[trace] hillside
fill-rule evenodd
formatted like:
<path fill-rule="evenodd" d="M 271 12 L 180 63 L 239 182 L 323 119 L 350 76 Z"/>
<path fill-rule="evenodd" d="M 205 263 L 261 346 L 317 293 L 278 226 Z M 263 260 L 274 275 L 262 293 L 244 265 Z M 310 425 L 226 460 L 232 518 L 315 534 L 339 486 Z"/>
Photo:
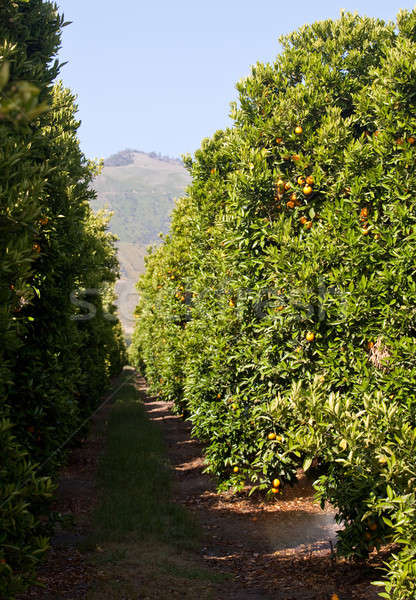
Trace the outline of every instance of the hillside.
<path fill-rule="evenodd" d="M 97 199 L 91 203 L 95 210 L 106 207 L 114 213 L 110 226 L 112 232 L 118 235 L 121 276 L 117 289 L 120 314 L 126 334 L 133 330 L 132 314 L 137 302 L 135 284 L 139 275 L 144 270 L 144 259 L 147 245 L 160 242 L 159 233 L 169 231 L 170 214 L 174 205 L 174 199 L 182 195 L 191 179 L 180 160 L 162 156 L 153 152 L 146 153 L 135 150 L 124 150 L 106 159 L 102 173 L 94 182 L 94 187 L 97 192 Z"/>

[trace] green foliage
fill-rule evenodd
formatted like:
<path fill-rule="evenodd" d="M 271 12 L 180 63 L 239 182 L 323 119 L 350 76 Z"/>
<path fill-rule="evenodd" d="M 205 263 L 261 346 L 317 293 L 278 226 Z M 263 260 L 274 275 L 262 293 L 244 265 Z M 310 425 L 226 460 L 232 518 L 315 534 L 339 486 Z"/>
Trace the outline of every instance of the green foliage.
<path fill-rule="evenodd" d="M 398 542 L 400 550 L 391 558 L 385 596 L 395 600 L 409 599 L 414 591 L 415 522 L 414 517 L 415 337 L 414 308 L 416 301 L 415 266 L 416 121 L 415 116 L 416 12 L 401 12 L 396 25 L 345 13 L 337 20 L 308 25 L 282 39 L 283 51 L 274 64 L 256 64 L 250 77 L 238 83 L 239 103 L 232 106 L 234 126 L 205 141 L 193 157 L 184 160 L 194 180 L 187 195 L 178 202 L 164 246 L 148 254 L 146 273 L 139 282 L 138 322 L 130 352 L 135 363 L 144 370 L 154 390 L 191 418 L 195 433 L 207 442 L 208 470 L 217 476 L 222 487 L 271 489 L 275 476 L 285 484 L 295 480 L 298 466 L 318 468 L 317 492 L 322 502 L 331 501 L 344 527 L 337 546 L 343 555 L 363 558 L 386 541 Z"/>
<path fill-rule="evenodd" d="M 29 463 L 27 454 L 11 433 L 12 427 L 10 422 L 3 419 L 0 423 L 0 447 L 2 459 L 0 470 L 0 532 L 0 590 L 2 598 L 10 598 L 25 589 L 28 575 L 32 573 L 48 547 L 47 531 L 43 520 L 47 517 L 48 502 L 52 496 L 54 488 L 50 479 L 46 477 L 40 477 L 36 472 L 37 465 Z"/>
<path fill-rule="evenodd" d="M 61 27 L 64 23 L 53 4 L 37 0 L 8 2 L 0 8 L 0 364 L 0 441 L 2 458 L 0 485 L 0 596 L 11 598 L 31 581 L 36 566 L 48 546 L 47 504 L 53 488 L 50 477 L 62 460 L 64 443 L 75 433 L 83 420 L 97 404 L 111 377 L 119 371 L 126 357 L 119 323 L 115 317 L 113 287 L 118 269 L 113 236 L 107 232 L 108 216 L 92 213 L 88 203 L 95 196 L 89 187 L 97 169 L 79 152 L 74 97 L 59 84 L 51 87 L 60 67 L 53 59 L 59 47 Z M 72 293 L 83 288 L 92 289 L 97 313 L 94 319 L 82 320 Z"/>

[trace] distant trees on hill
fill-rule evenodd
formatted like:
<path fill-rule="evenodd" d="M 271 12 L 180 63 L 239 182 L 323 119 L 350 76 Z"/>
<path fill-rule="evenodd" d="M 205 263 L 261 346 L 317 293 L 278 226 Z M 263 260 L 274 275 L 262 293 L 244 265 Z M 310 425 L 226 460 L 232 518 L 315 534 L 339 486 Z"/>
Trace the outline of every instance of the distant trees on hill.
<path fill-rule="evenodd" d="M 112 155 L 104 161 L 104 165 L 112 167 L 125 166 L 133 164 L 134 160 L 134 154 L 143 154 L 148 156 L 151 158 L 165 162 L 183 164 L 181 160 L 177 158 L 172 158 L 166 155 L 162 155 L 161 153 L 154 152 L 146 153 L 138 150 L 130 149 L 126 149 L 124 150 Z"/>

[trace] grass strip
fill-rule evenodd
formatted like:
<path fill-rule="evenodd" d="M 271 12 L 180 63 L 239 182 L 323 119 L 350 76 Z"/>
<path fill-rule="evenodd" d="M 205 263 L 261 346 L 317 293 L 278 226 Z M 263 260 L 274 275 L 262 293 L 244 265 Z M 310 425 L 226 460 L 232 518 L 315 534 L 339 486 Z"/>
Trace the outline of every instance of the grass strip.
<path fill-rule="evenodd" d="M 190 547 L 197 536 L 197 529 L 185 509 L 170 500 L 171 482 L 170 468 L 166 456 L 166 449 L 159 428 L 150 421 L 145 411 L 142 395 L 136 388 L 131 372 L 125 371 L 126 382 L 117 394 L 108 424 L 106 448 L 98 469 L 98 485 L 100 492 L 100 501 L 94 516 L 94 528 L 97 542 L 133 539 L 137 541 L 150 537 L 167 542 L 173 542 Z"/>

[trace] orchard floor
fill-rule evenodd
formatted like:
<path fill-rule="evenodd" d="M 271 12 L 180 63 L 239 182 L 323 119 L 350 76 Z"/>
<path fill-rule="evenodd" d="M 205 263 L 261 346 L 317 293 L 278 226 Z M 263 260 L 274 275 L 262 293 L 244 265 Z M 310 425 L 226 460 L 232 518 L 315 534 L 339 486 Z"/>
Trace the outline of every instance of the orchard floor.
<path fill-rule="evenodd" d="M 137 390 L 143 399 L 149 419 L 159 426 L 166 443 L 167 452 L 173 475 L 173 500 L 186 508 L 202 532 L 192 548 L 178 548 L 167 542 L 130 540 L 89 547 L 92 512 L 98 501 L 95 479 L 98 462 L 103 451 L 107 419 L 112 405 L 108 404 L 96 415 L 89 438 L 81 448 L 72 452 L 68 465 L 62 473 L 56 509 L 65 514 L 74 516 L 74 527 L 56 534 L 45 566 L 41 570 L 39 578 L 45 587 L 41 590 L 32 588 L 21 599 L 68 600 L 145 599 L 180 598 L 205 600 L 330 600 L 334 593 L 341 600 L 372 600 L 378 598 L 377 589 L 369 583 L 381 578 L 379 570 L 386 556 L 374 554 L 366 565 L 352 564 L 336 558 L 332 551 L 337 528 L 330 510 L 322 511 L 314 501 L 311 480 L 301 475 L 298 485 L 284 489 L 282 494 L 268 502 L 242 494 L 216 493 L 214 480 L 204 473 L 203 447 L 191 435 L 191 425 L 172 413 L 170 405 L 148 395 L 145 380 L 130 370 Z"/>

